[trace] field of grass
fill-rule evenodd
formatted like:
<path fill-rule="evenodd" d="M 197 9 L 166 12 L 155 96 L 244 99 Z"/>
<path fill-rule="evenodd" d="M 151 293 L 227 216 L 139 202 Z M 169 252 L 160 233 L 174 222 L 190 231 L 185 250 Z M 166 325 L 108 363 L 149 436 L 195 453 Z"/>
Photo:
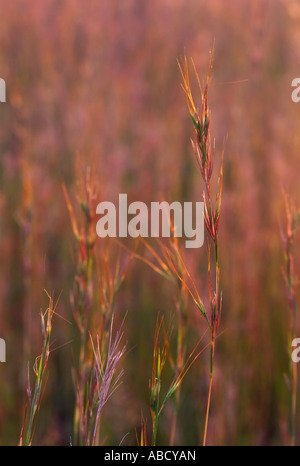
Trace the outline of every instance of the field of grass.
<path fill-rule="evenodd" d="M 297 229 L 299 199 L 300 105 L 291 100 L 292 80 L 300 75 L 300 8 L 297 0 L 196 0 L 50 1 L 0 0 L 0 77 L 6 82 L 6 102 L 0 102 L 0 337 L 6 342 L 6 362 L 0 362 L 0 445 L 300 445 L 300 406 L 297 402 L 298 383 L 297 366 L 291 359 L 292 339 L 300 336 L 300 326 L 297 311 L 300 256 Z M 205 238 L 203 247 L 187 249 L 183 238 L 98 238 L 96 206 L 104 200 L 117 204 L 119 193 L 127 193 L 128 202 L 204 202 Z"/>

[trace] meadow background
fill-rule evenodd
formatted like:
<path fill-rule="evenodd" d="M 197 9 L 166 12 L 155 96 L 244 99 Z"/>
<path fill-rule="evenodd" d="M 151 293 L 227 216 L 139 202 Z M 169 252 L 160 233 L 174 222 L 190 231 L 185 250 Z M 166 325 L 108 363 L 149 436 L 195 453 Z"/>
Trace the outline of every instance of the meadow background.
<path fill-rule="evenodd" d="M 55 316 L 53 347 L 47 370 L 48 375 L 33 443 L 39 445 L 68 445 L 72 436 L 74 393 L 71 374 L 78 345 L 78 330 L 74 322 L 70 297 L 74 282 L 74 236 L 62 186 L 64 182 L 75 210 L 78 185 L 89 165 L 96 189 L 96 201 L 117 199 L 118 193 L 128 193 L 128 199 L 149 203 L 154 200 L 201 201 L 203 187 L 190 140 L 193 135 L 193 126 L 187 108 L 177 61 L 185 55 L 193 58 L 200 78 L 206 79 L 210 51 L 214 45 L 214 62 L 209 97 L 218 164 L 225 139 L 223 191 L 220 237 L 221 286 L 223 293 L 222 320 L 216 349 L 215 370 L 207 443 L 213 445 L 279 445 L 289 443 L 289 395 L 284 378 L 289 362 L 287 347 L 289 314 L 285 283 L 282 274 L 284 258 L 279 228 L 285 225 L 283 187 L 297 205 L 299 200 L 300 105 L 291 101 L 291 80 L 299 76 L 300 40 L 300 6 L 296 0 L 212 1 L 196 0 L 50 1 L 0 0 L 0 75 L 7 83 L 7 102 L 0 105 L 0 335 L 7 343 L 7 362 L 0 364 L 0 445 L 18 444 L 26 399 L 27 361 L 32 367 L 41 347 L 40 309 L 47 309 L 46 289 L 60 299 L 56 310 L 65 320 Z M 133 259 L 116 302 L 116 319 L 122 321 L 125 315 L 124 334 L 128 351 L 122 360 L 123 382 L 105 406 L 101 428 L 102 441 L 108 445 L 117 445 L 127 433 L 122 445 L 135 445 L 142 411 L 149 423 L 149 381 L 151 377 L 154 333 L 157 316 L 162 314 L 177 330 L 173 286 L 140 260 Z M 208 351 L 204 351 L 183 380 L 175 441 L 177 445 L 196 445 L 201 443 L 208 385 Z M 207 255 L 205 247 L 186 251 L 186 259 L 205 301 L 207 297 Z M 188 345 L 192 349 L 205 330 L 204 319 L 191 300 L 188 307 Z M 160 419 L 158 445 L 168 445 L 173 399 L 169 401 Z M 95 257 L 101 257 L 102 240 L 96 239 Z M 300 418 L 297 414 L 296 443 L 300 443 Z M 295 248 L 295 274 L 299 268 L 300 256 Z M 122 267 L 129 259 L 123 250 Z M 96 302 L 98 281 L 95 277 L 94 292 Z M 166 385 L 172 375 L 165 371 Z"/>

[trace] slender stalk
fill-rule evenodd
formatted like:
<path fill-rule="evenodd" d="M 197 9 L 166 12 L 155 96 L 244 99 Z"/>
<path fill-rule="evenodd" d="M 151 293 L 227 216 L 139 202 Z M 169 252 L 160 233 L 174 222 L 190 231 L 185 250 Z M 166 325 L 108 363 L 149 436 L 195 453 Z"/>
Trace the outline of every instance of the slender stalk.
<path fill-rule="evenodd" d="M 209 294 L 210 314 L 206 311 L 204 306 L 200 299 L 194 299 L 203 316 L 205 317 L 210 333 L 210 369 L 208 393 L 203 440 L 203 445 L 206 445 L 209 415 L 212 391 L 214 362 L 216 336 L 220 322 L 222 302 L 222 296 L 220 290 L 219 244 L 218 241 L 218 235 L 220 216 L 222 190 L 223 168 L 223 151 L 218 186 L 218 190 L 215 202 L 212 201 L 211 186 L 211 179 L 213 171 L 214 153 L 214 145 L 211 144 L 210 127 L 210 114 L 208 106 L 208 90 L 212 66 L 212 57 L 211 59 L 205 87 L 203 89 L 194 65 L 194 68 L 200 91 L 201 97 L 201 110 L 198 110 L 194 102 L 190 85 L 188 67 L 186 57 L 182 66 L 179 64 L 180 69 L 183 80 L 183 87 L 186 97 L 189 111 L 194 127 L 196 137 L 192 144 L 197 162 L 204 184 L 203 198 L 204 200 L 204 218 L 206 230 L 209 234 L 208 251 L 208 280 Z M 213 246 L 215 257 L 213 268 L 215 282 L 213 286 L 211 267 L 211 257 L 210 252 L 211 246 Z"/>
<path fill-rule="evenodd" d="M 46 292 L 49 299 L 49 304 L 45 313 L 41 312 L 41 325 L 43 342 L 42 345 L 42 351 L 40 356 L 36 358 L 34 367 L 35 377 L 35 383 L 33 395 L 30 383 L 29 365 L 28 369 L 27 394 L 29 411 L 29 417 L 27 425 L 27 431 L 25 439 L 25 445 L 30 446 L 32 445 L 38 413 L 41 405 L 42 393 L 42 389 L 45 382 L 45 374 L 48 363 L 50 351 L 50 341 L 52 330 L 53 320 L 53 316 L 55 313 L 55 306 L 53 302 L 53 298 L 50 294 Z M 20 447 L 23 443 L 23 437 L 25 428 L 26 416 L 25 416 L 20 436 L 19 443 Z"/>
<path fill-rule="evenodd" d="M 73 231 L 76 241 L 76 246 L 75 250 L 76 256 L 76 271 L 74 283 L 74 288 L 71 298 L 72 309 L 74 318 L 80 333 L 80 343 L 78 365 L 76 379 L 76 403 L 74 411 L 74 439 L 75 443 L 82 444 L 85 436 L 82 414 L 86 389 L 86 385 L 90 368 L 90 361 L 87 356 L 88 329 L 90 324 L 93 299 L 93 283 L 92 278 L 95 248 L 94 205 L 96 196 L 93 184 L 91 180 L 91 171 L 89 167 L 86 172 L 86 176 L 83 187 L 84 195 L 78 195 L 78 201 L 80 205 L 82 213 L 82 217 L 81 224 L 77 221 L 68 193 L 64 185 L 63 186 L 66 202 L 70 217 Z"/>

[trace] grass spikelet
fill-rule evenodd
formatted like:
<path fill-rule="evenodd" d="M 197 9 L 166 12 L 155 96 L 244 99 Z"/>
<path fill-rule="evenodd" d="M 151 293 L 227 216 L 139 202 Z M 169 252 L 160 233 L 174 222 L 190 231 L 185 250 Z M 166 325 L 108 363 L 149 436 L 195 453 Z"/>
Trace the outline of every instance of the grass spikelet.
<path fill-rule="evenodd" d="M 40 311 L 42 338 L 42 350 L 40 355 L 35 360 L 33 368 L 35 376 L 35 381 L 34 388 L 31 388 L 30 379 L 29 362 L 28 364 L 27 393 L 28 407 L 26 407 L 25 415 L 19 441 L 20 446 L 23 444 L 26 418 L 26 412 L 29 411 L 29 416 L 25 438 L 25 445 L 28 446 L 32 445 L 38 414 L 40 409 L 44 385 L 45 385 L 45 375 L 50 353 L 50 344 L 53 322 L 53 318 L 56 306 L 53 301 L 53 297 L 46 291 L 49 301 L 49 303 L 46 312 Z"/>

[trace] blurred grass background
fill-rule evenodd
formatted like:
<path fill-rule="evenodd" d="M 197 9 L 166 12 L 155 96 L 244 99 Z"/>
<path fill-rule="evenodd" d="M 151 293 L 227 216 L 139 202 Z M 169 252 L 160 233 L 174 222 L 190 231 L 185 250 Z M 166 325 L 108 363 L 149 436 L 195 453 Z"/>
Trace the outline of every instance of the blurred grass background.
<path fill-rule="evenodd" d="M 40 349 L 39 309 L 47 305 L 44 287 L 60 296 L 58 312 L 71 322 L 70 292 L 74 277 L 72 254 L 73 235 L 62 189 L 63 181 L 73 197 L 79 175 L 83 175 L 87 165 L 91 165 L 98 190 L 98 201 L 116 199 L 119 193 L 127 192 L 130 200 L 202 200 L 202 186 L 190 142 L 193 130 L 186 106 L 177 60 L 186 55 L 193 58 L 200 77 L 206 78 L 210 50 L 214 44 L 215 56 L 209 99 L 217 151 L 221 152 L 225 138 L 224 180 L 220 237 L 223 300 L 222 333 L 218 341 L 208 443 L 223 445 L 284 444 L 288 433 L 288 395 L 283 375 L 288 365 L 287 345 L 288 309 L 282 272 L 283 254 L 280 237 L 280 222 L 284 223 L 284 208 L 281 187 L 285 187 L 297 203 L 299 195 L 300 106 L 291 101 L 291 82 L 299 73 L 300 42 L 299 38 L 300 6 L 296 0 L 220 1 L 189 0 L 59 1 L 41 0 L 37 2 L 0 0 L 0 75 L 7 83 L 7 103 L 0 106 L 0 335 L 7 342 L 7 362 L 0 365 L 0 444 L 17 444 L 24 412 L 27 360 L 33 362 Z M 126 337 L 130 350 L 124 361 L 125 374 L 123 383 L 106 406 L 101 435 L 107 444 L 117 444 L 128 431 L 123 445 L 135 445 L 141 410 L 148 416 L 148 382 L 151 375 L 154 328 L 158 312 L 176 324 L 172 287 L 142 263 L 134 260 L 118 299 L 117 310 L 121 319 L 127 310 Z M 75 326 L 56 318 L 54 347 L 73 342 L 53 352 L 35 439 L 35 444 L 68 444 L 71 435 L 74 398 L 71 375 L 72 351 L 76 349 L 77 335 Z M 184 380 L 176 443 L 183 445 L 197 444 L 201 439 L 207 391 L 208 353 L 204 353 Z M 206 300 L 206 250 L 187 250 L 187 258 Z M 191 302 L 189 310 L 189 341 L 191 348 L 203 333 L 204 323 Z M 160 422 L 159 444 L 167 444 L 172 400 Z"/>

